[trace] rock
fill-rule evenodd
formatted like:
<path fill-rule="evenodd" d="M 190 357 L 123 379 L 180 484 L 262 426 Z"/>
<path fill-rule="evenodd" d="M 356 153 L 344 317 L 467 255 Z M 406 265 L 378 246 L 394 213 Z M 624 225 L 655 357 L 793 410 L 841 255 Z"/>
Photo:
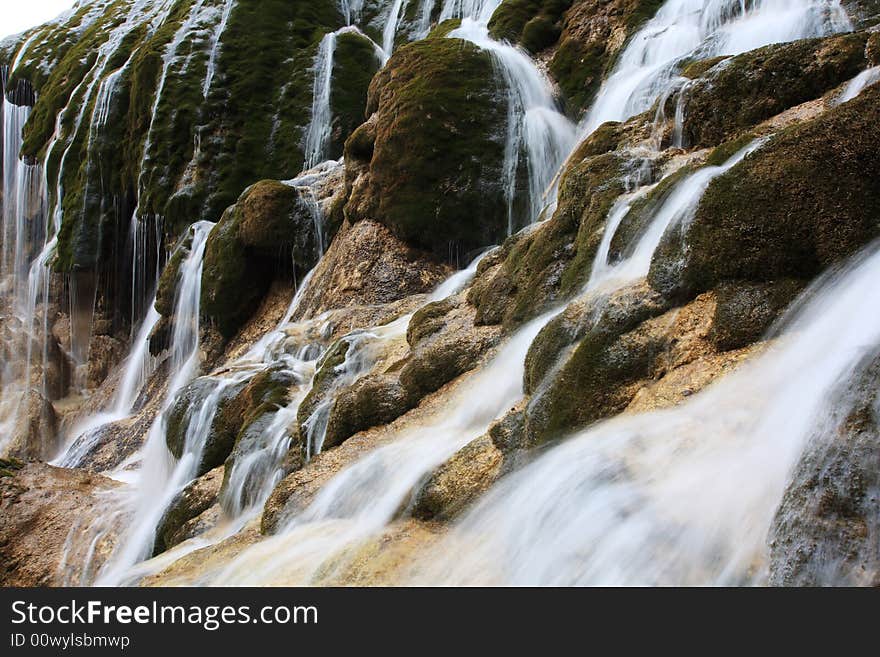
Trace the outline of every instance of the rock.
<path fill-rule="evenodd" d="M 431 474 L 427 481 L 416 495 L 412 513 L 415 517 L 425 520 L 433 519 L 448 520 L 456 516 L 482 494 L 487 491 L 501 474 L 502 454 L 487 434 L 468 444 Z"/>
<path fill-rule="evenodd" d="M 588 155 L 581 160 L 573 158 L 561 179 L 558 206 L 553 217 L 527 233 L 514 236 L 503 245 L 501 263 L 480 269 L 467 298 L 477 309 L 477 324 L 503 324 L 509 328 L 537 316 L 559 301 L 576 293 L 587 282 L 594 256 L 599 245 L 607 216 L 616 198 L 625 191 L 623 181 L 628 162 L 626 158 L 616 153 L 602 153 L 597 155 Z M 578 153 L 592 153 L 590 145 Z"/>
<path fill-rule="evenodd" d="M 559 46 L 550 62 L 550 72 L 558 82 L 566 102 L 566 110 L 573 115 L 578 115 L 588 107 L 599 87 L 628 39 L 644 22 L 652 17 L 662 4 L 662 0 L 575 0 L 565 15 Z M 549 7 L 554 3 L 543 3 Z"/>
<path fill-rule="evenodd" d="M 809 280 L 829 266 L 855 253 L 880 233 L 880 188 L 872 182 L 880 175 L 880 151 L 875 147 L 880 139 L 880 86 L 867 88 L 859 97 L 813 120 L 785 129 L 768 143 L 710 184 L 692 221 L 666 232 L 655 255 L 649 276 L 650 285 L 665 295 L 688 299 L 725 281 L 739 280 L 761 282 L 785 279 Z"/>
<path fill-rule="evenodd" d="M 572 4 L 572 0 L 505 0 L 494 13 L 489 24 L 489 32 L 493 39 L 519 44 L 531 53 L 536 54 L 557 42 L 562 32 L 562 20 L 565 12 Z"/>
<path fill-rule="evenodd" d="M 122 341 L 107 335 L 94 335 L 90 343 L 87 379 L 87 386 L 91 389 L 98 388 L 108 376 L 113 368 L 126 358 L 126 346 Z"/>
<path fill-rule="evenodd" d="M 399 48 L 371 84 L 367 110 L 375 117 L 352 135 L 346 150 L 346 168 L 352 191 L 344 212 L 349 221 L 373 220 L 385 225 L 398 238 L 411 245 L 431 252 L 437 258 L 453 262 L 461 255 L 498 242 L 507 230 L 507 204 L 503 187 L 504 131 L 498 128 L 506 122 L 507 101 L 490 55 L 469 43 L 457 39 L 431 38 Z"/>
<path fill-rule="evenodd" d="M 716 309 L 709 337 L 720 351 L 727 351 L 741 348 L 760 340 L 802 290 L 802 283 L 794 280 L 782 280 L 765 284 L 725 283 L 716 289 Z"/>
<path fill-rule="evenodd" d="M 734 57 L 711 69 L 687 88 L 683 133 L 687 144 L 704 147 L 718 144 L 753 126 L 789 108 L 820 96 L 853 77 L 866 66 L 865 55 L 866 33 L 856 33 L 768 46 Z"/>
<path fill-rule="evenodd" d="M 439 263 L 425 252 L 409 246 L 394 236 L 388 228 L 373 221 L 366 220 L 351 224 L 345 224 L 314 271 L 310 284 L 302 297 L 294 318 L 299 319 L 318 316 L 329 310 L 349 307 L 387 304 L 403 298 L 430 291 L 442 282 L 451 273 L 448 267 Z"/>
<path fill-rule="evenodd" d="M 58 432 L 58 419 L 53 405 L 37 391 L 32 389 L 23 397 L 17 421 L 12 431 L 11 441 L 7 446 L 6 451 L 9 455 L 26 460 L 49 460 L 53 458 L 60 447 Z"/>
<path fill-rule="evenodd" d="M 217 395 L 215 411 L 202 453 L 201 463 L 197 469 L 199 476 L 223 464 L 230 453 L 241 428 L 249 399 L 240 396 L 249 385 L 246 381 L 220 389 L 216 380 L 205 378 L 198 378 L 178 393 L 175 403 L 168 415 L 166 434 L 166 443 L 173 456 L 178 460 L 183 456 L 190 424 L 194 413 L 198 413 L 204 403 L 209 403 L 209 397 Z"/>
<path fill-rule="evenodd" d="M 213 469 L 189 483 L 177 496 L 171 503 L 157 526 L 154 548 L 154 555 L 158 555 L 185 540 L 184 533 L 179 532 L 186 524 L 200 516 L 204 512 L 217 504 L 223 479 L 223 466 Z"/>
<path fill-rule="evenodd" d="M 255 311 L 276 276 L 290 274 L 292 267 L 302 273 L 311 269 L 319 254 L 313 214 L 297 189 L 274 181 L 261 181 L 246 190 L 235 205 L 230 207 L 210 234 L 206 246 L 202 278 L 201 313 L 226 339 L 230 339 Z"/>
<path fill-rule="evenodd" d="M 880 428 L 877 415 L 877 380 L 880 373 L 880 362 L 874 354 L 829 406 L 831 416 L 820 423 L 801 456 L 775 517 L 770 533 L 770 583 L 774 585 L 797 586 L 880 586 L 880 497 Z"/>
<path fill-rule="evenodd" d="M 603 312 L 600 299 L 598 308 L 589 304 L 569 308 L 564 314 L 549 324 L 536 340 L 527 360 L 527 390 L 534 391 L 528 405 L 525 429 L 529 445 L 537 445 L 561 438 L 574 431 L 623 411 L 643 387 L 663 377 L 669 372 L 717 353 L 709 338 L 716 306 L 715 294 L 709 293 L 700 296 L 688 305 L 663 312 L 663 304 L 654 301 L 643 287 L 637 286 L 621 293 L 620 307 Z M 559 362 L 555 366 L 548 354 L 558 354 Z M 577 341 L 565 348 L 573 336 Z"/>
<path fill-rule="evenodd" d="M 20 468 L 13 475 L 0 477 L 0 586 L 15 587 L 59 586 L 80 583 L 100 567 L 113 544 L 117 528 L 106 522 L 106 494 L 119 484 L 106 478 L 76 470 L 67 470 L 33 462 Z M 89 550 L 92 556 L 89 572 L 82 572 Z"/>

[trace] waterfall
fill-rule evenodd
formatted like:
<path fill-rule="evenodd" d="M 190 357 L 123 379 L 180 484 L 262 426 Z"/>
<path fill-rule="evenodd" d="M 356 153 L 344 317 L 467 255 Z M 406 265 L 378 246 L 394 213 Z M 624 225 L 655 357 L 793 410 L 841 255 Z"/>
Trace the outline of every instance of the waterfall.
<path fill-rule="evenodd" d="M 304 167 L 308 170 L 327 160 L 330 155 L 330 149 L 332 133 L 332 113 L 331 100 L 334 62 L 338 36 L 345 34 L 356 34 L 368 40 L 367 36 L 356 27 L 348 26 L 324 36 L 320 42 L 314 65 L 313 97 L 310 122 L 305 130 L 304 153 Z M 388 58 L 382 50 L 374 43 L 376 58 L 383 63 Z"/>
<path fill-rule="evenodd" d="M 167 507 L 177 494 L 192 478 L 200 455 L 191 451 L 188 443 L 186 457 L 175 463 L 166 445 L 168 416 L 178 394 L 197 374 L 200 362 L 199 349 L 199 323 L 202 271 L 207 238 L 215 224 L 203 221 L 193 224 L 191 249 L 180 266 L 180 278 L 177 286 L 169 361 L 169 378 L 162 409 L 152 425 L 140 455 L 141 465 L 127 503 L 130 509 L 128 528 L 100 576 L 111 582 L 121 572 L 149 556 L 152 550 L 156 525 Z"/>
<path fill-rule="evenodd" d="M 766 45 L 853 29 L 838 0 L 758 0 L 746 4 L 738 0 L 667 0 L 654 16 L 629 41 L 613 71 L 603 84 L 582 125 L 582 134 L 589 134 L 605 121 L 623 121 L 649 109 L 658 98 L 683 82 L 677 75 L 678 68 L 687 60 L 706 59 L 721 55 L 735 55 Z"/>
<path fill-rule="evenodd" d="M 631 249 L 632 253 L 617 265 L 609 265 L 608 252 L 614 233 L 629 209 L 632 199 L 623 196 L 612 210 L 606 223 L 605 233 L 593 267 L 589 288 L 597 289 L 613 281 L 616 288 L 648 275 L 653 256 L 665 233 L 672 227 L 690 221 L 706 190 L 714 179 L 728 171 L 763 144 L 762 140 L 756 140 L 732 156 L 722 165 L 704 167 L 691 174 L 675 186 L 668 197 L 654 214 L 648 226 Z"/>
<path fill-rule="evenodd" d="M 459 29 L 452 31 L 448 37 L 464 39 L 489 52 L 503 75 L 508 96 L 508 122 L 504 161 L 505 185 L 508 210 L 508 234 L 512 234 L 524 226 L 538 219 L 545 206 L 552 205 L 556 198 L 546 195 L 561 165 L 575 144 L 575 128 L 558 109 L 550 83 L 526 54 L 520 49 L 492 40 L 488 34 L 488 19 L 492 17 L 490 11 L 477 21 L 467 17 Z M 522 158 L 524 159 L 528 181 L 528 203 L 524 216 L 518 216 L 516 205 L 518 194 L 517 180 Z"/>
<path fill-rule="evenodd" d="M 394 50 L 396 34 L 402 18 L 402 14 L 405 7 L 409 0 L 393 0 L 389 10 L 389 14 L 386 21 L 383 33 L 382 49 L 386 55 L 390 57 Z"/>
<path fill-rule="evenodd" d="M 235 0 L 225 0 L 225 2 L 221 17 L 213 36 L 210 54 L 208 59 L 206 76 L 203 85 L 203 97 L 207 98 L 209 92 L 215 75 L 216 63 L 220 48 L 220 41 L 225 31 L 233 8 L 235 4 Z"/>
<path fill-rule="evenodd" d="M 809 436 L 825 425 L 834 391 L 848 380 L 868 352 L 880 346 L 880 308 L 865 302 L 874 292 L 880 269 L 880 255 L 876 244 L 841 272 L 834 272 L 816 283 L 783 325 L 781 335 L 764 354 L 675 409 L 615 418 L 579 434 L 499 485 L 458 526 L 448 540 L 455 550 L 444 552 L 444 544 L 430 556 L 438 561 L 427 566 L 427 580 L 451 585 L 485 583 L 523 585 L 648 585 L 765 584 L 768 530 L 792 470 Z"/>

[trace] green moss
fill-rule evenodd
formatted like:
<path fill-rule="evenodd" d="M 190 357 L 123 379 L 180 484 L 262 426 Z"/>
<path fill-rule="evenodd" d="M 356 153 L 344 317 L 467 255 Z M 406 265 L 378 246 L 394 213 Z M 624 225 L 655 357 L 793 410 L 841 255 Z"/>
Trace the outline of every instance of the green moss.
<path fill-rule="evenodd" d="M 868 87 L 859 97 L 811 121 L 788 128 L 709 185 L 692 221 L 680 230 L 665 235 L 652 264 L 649 279 L 653 287 L 667 294 L 688 297 L 729 280 L 766 281 L 782 278 L 809 280 L 832 264 L 846 258 L 880 234 L 880 188 L 874 183 L 880 175 L 880 155 L 876 146 L 880 137 L 880 87 Z"/>
<path fill-rule="evenodd" d="M 723 65 L 714 68 L 688 90 L 683 131 L 688 144 L 705 147 L 720 143 L 788 108 L 818 97 L 854 76 L 866 66 L 865 53 L 866 33 L 857 33 L 818 39 L 808 39 L 786 44 L 772 45 L 732 58 Z"/>
<path fill-rule="evenodd" d="M 246 190 L 235 205 L 228 208 L 209 236 L 206 245 L 202 279 L 201 311 L 204 318 L 218 329 L 225 338 L 231 338 L 256 309 L 274 279 L 298 273 L 302 274 L 312 267 L 318 257 L 317 242 L 312 216 L 295 188 L 276 181 L 260 181 Z"/>
<path fill-rule="evenodd" d="M 437 25 L 429 34 L 427 38 L 432 39 L 436 39 L 447 38 L 449 34 L 460 27 L 462 23 L 461 19 L 449 19 Z"/>
<path fill-rule="evenodd" d="M 726 56 L 719 56 L 717 57 L 693 61 L 683 67 L 680 73 L 681 76 L 690 79 L 695 79 L 701 77 L 708 71 L 724 60 L 729 58 Z"/>
<path fill-rule="evenodd" d="M 372 82 L 367 109 L 376 113 L 372 156 L 369 162 L 370 184 L 356 190 L 346 207 L 346 216 L 353 222 L 367 217 L 385 224 L 399 238 L 445 259 L 499 241 L 507 227 L 505 192 L 502 186 L 506 102 L 490 56 L 471 44 L 457 39 L 431 39 L 401 47 Z M 368 150 L 368 134 L 358 130 L 350 144 L 363 156 Z"/>
<path fill-rule="evenodd" d="M 723 143 L 712 150 L 707 157 L 706 161 L 706 165 L 713 166 L 721 166 L 737 153 L 750 144 L 757 136 L 753 133 L 746 133 L 738 137 Z"/>
<path fill-rule="evenodd" d="M 553 45 L 558 39 L 562 31 L 562 21 L 564 14 L 572 4 L 571 0 L 505 0 L 496 10 L 489 24 L 490 35 L 497 40 L 504 40 L 521 45 L 532 53 L 537 53 Z"/>
<path fill-rule="evenodd" d="M 604 78 L 609 74 L 624 44 L 618 37 L 622 33 L 628 37 L 635 33 L 642 24 L 654 15 L 662 4 L 662 0 L 583 0 L 573 4 L 564 19 L 564 27 L 558 47 L 549 65 L 550 73 L 558 83 L 563 95 L 567 112 L 576 118 L 589 107 Z"/>
<path fill-rule="evenodd" d="M 501 266 L 476 278 L 468 298 L 477 308 L 478 323 L 515 325 L 534 317 L 553 304 L 578 292 L 586 281 L 601 238 L 601 229 L 614 202 L 625 190 L 623 180 L 628 160 L 617 153 L 601 153 L 570 164 L 561 181 L 557 211 L 552 218 L 536 230 L 513 241 Z"/>

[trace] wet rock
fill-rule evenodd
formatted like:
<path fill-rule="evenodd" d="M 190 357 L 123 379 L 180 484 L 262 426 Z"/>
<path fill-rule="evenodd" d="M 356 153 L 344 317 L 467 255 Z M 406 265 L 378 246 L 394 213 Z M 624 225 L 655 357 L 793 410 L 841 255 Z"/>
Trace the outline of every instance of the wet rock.
<path fill-rule="evenodd" d="M 880 586 L 880 467 L 880 424 L 877 412 L 877 381 L 880 374 L 880 361 L 874 356 L 867 360 L 860 373 L 849 383 L 831 406 L 831 416 L 820 422 L 799 461 L 776 515 L 770 534 L 770 584 L 789 586 Z"/>
<path fill-rule="evenodd" d="M 601 305 L 570 309 L 558 321 L 554 320 L 537 339 L 527 367 L 527 384 L 533 392 L 527 409 L 526 432 L 528 444 L 535 445 L 562 438 L 572 432 L 623 411 L 642 388 L 671 371 L 717 353 L 709 337 L 716 306 L 715 297 L 710 293 L 702 295 L 686 306 L 666 311 L 637 286 L 623 296 L 624 303 L 606 314 Z M 571 335 L 582 336 L 561 352 L 547 345 L 565 345 Z M 557 353 L 557 361 L 539 355 Z"/>
<path fill-rule="evenodd" d="M 794 280 L 784 280 L 763 284 L 735 283 L 725 283 L 715 290 L 717 302 L 711 330 L 709 337 L 720 351 L 738 349 L 754 343 L 761 338 L 802 290 L 802 283 Z"/>
<path fill-rule="evenodd" d="M 425 252 L 410 246 L 393 235 L 389 229 L 373 221 L 366 220 L 351 224 L 345 224 L 316 268 L 309 286 L 305 292 L 295 315 L 295 319 L 315 317 L 329 310 L 357 306 L 387 304 L 412 295 L 428 292 L 438 285 L 451 273 L 450 268 L 439 263 Z"/>
<path fill-rule="evenodd" d="M 561 178 L 558 206 L 553 217 L 527 233 L 514 236 L 502 248 L 503 260 L 498 264 L 479 270 L 467 299 L 478 309 L 477 324 L 503 324 L 510 327 L 537 316 L 557 302 L 576 293 L 587 281 L 596 251 L 600 243 L 607 215 L 617 197 L 625 191 L 623 181 L 629 162 L 627 157 L 617 153 L 603 153 L 572 160 Z M 586 148 L 580 153 L 591 153 L 592 149 Z"/>
<path fill-rule="evenodd" d="M 48 460 L 54 457 L 60 446 L 58 434 L 58 418 L 52 404 L 37 391 L 32 389 L 24 397 L 21 404 L 17 421 L 12 431 L 11 441 L 6 448 L 9 455 L 26 460 Z"/>
<path fill-rule="evenodd" d="M 106 514 L 106 493 L 119 485 L 111 480 L 85 472 L 55 468 L 44 464 L 32 463 L 17 469 L 12 476 L 0 476 L 0 585 L 10 587 L 58 586 L 81 581 L 86 560 L 86 552 L 92 547 L 91 575 L 100 566 L 113 543 L 115 532 L 111 525 L 106 526 L 107 532 L 98 535 L 91 531 L 101 525 L 102 516 Z"/>
<path fill-rule="evenodd" d="M 866 33 L 857 33 L 769 46 L 737 56 L 712 69 L 688 88 L 683 129 L 686 143 L 703 147 L 718 144 L 747 128 L 756 125 L 788 108 L 818 97 L 853 77 L 866 66 L 865 55 Z"/>
<path fill-rule="evenodd" d="M 124 360 L 126 353 L 126 346 L 122 341 L 107 335 L 94 335 L 90 343 L 87 379 L 87 386 L 91 389 L 98 388 L 118 364 Z"/>
<path fill-rule="evenodd" d="M 247 386 L 247 382 L 232 385 L 219 390 L 217 381 L 206 378 L 198 378 L 180 392 L 168 416 L 166 435 L 166 443 L 173 456 L 179 460 L 183 455 L 185 449 L 191 422 L 195 414 L 212 394 L 219 391 L 215 415 L 212 420 L 202 452 L 202 459 L 198 469 L 200 475 L 223 464 L 231 451 L 240 430 L 247 404 L 245 399 L 237 399 Z"/>
<path fill-rule="evenodd" d="M 649 276 L 650 285 L 666 295 L 687 298 L 726 281 L 764 282 L 788 278 L 809 280 L 829 266 L 857 252 L 880 233 L 880 188 L 872 182 L 880 175 L 880 151 L 875 147 L 880 139 L 880 86 L 867 88 L 859 97 L 813 120 L 790 127 L 709 185 L 692 221 L 666 232 L 655 255 Z"/>
<path fill-rule="evenodd" d="M 188 484 L 171 503 L 157 526 L 154 554 L 159 554 L 171 548 L 190 537 L 185 535 L 193 532 L 194 526 L 184 527 L 190 522 L 217 504 L 223 479 L 223 466 L 211 470 Z"/>
<path fill-rule="evenodd" d="M 412 513 L 416 518 L 425 519 L 449 520 L 457 515 L 491 487 L 501 473 L 502 461 L 502 454 L 487 434 L 468 444 L 430 475 L 427 481 L 416 495 Z"/>
<path fill-rule="evenodd" d="M 314 215 L 299 190 L 276 181 L 262 181 L 248 188 L 234 206 L 229 207 L 209 236 L 206 246 L 202 278 L 201 311 L 206 320 L 214 325 L 225 338 L 230 339 L 255 311 L 276 276 L 291 275 L 293 269 L 301 273 L 308 271 L 317 260 L 319 254 Z"/>
<path fill-rule="evenodd" d="M 557 80 L 565 98 L 567 113 L 577 116 L 588 107 L 599 87 L 628 39 L 644 22 L 652 17 L 663 3 L 659 0 L 575 0 L 565 16 L 561 38 L 549 66 L 551 74 Z M 553 3 L 543 3 L 547 6 Z"/>

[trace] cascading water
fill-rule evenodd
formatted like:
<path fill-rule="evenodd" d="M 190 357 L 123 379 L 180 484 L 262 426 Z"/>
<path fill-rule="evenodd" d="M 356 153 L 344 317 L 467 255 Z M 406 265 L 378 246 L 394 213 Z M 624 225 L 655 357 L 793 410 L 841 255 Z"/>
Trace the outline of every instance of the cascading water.
<path fill-rule="evenodd" d="M 851 100 L 858 96 L 864 89 L 880 81 L 880 66 L 875 66 L 860 73 L 848 83 L 841 94 L 836 100 L 836 104 L 842 104 Z"/>
<path fill-rule="evenodd" d="M 813 286 L 787 321 L 769 351 L 684 404 L 669 410 L 616 418 L 579 434 L 498 486 L 427 559 L 419 580 L 444 584 L 583 585 L 721 585 L 766 583 L 768 529 L 793 468 L 810 435 L 833 436 L 835 427 L 825 427 L 835 390 L 848 381 L 868 353 L 880 347 L 880 309 L 864 306 L 880 275 L 880 256 L 876 244 L 843 271 L 830 274 Z"/>
<path fill-rule="evenodd" d="M 512 234 L 540 216 L 545 206 L 552 206 L 555 199 L 548 195 L 557 172 L 574 145 L 575 127 L 558 109 L 550 83 L 523 51 L 513 46 L 495 41 L 488 36 L 488 24 L 497 3 L 478 3 L 474 8 L 476 18 L 465 18 L 461 27 L 451 32 L 448 37 L 467 40 L 490 53 L 501 72 L 508 92 L 508 123 L 504 165 L 505 185 L 508 207 L 508 233 Z M 523 214 L 517 212 L 516 201 L 518 194 L 517 175 L 524 159 L 528 180 L 528 204 Z"/>
<path fill-rule="evenodd" d="M 127 505 L 130 510 L 129 527 L 108 563 L 102 576 L 112 580 L 116 572 L 125 569 L 149 556 L 153 545 L 155 527 L 168 504 L 185 484 L 192 478 L 192 469 L 198 466 L 197 455 L 189 453 L 176 464 L 167 448 L 165 440 L 169 411 L 179 391 L 197 374 L 199 366 L 199 314 L 203 260 L 208 236 L 215 224 L 202 221 L 192 227 L 192 242 L 189 253 L 180 266 L 180 279 L 177 287 L 169 361 L 169 378 L 162 410 L 151 427 L 140 456 L 141 465 Z"/>
<path fill-rule="evenodd" d="M 581 127 L 581 132 L 586 136 L 606 121 L 623 121 L 649 109 L 657 99 L 685 82 L 677 73 L 683 62 L 742 53 L 765 45 L 848 30 L 853 27 L 838 0 L 757 0 L 748 4 L 737 0 L 667 0 L 654 16 L 631 39 L 610 76 L 603 84 Z"/>

